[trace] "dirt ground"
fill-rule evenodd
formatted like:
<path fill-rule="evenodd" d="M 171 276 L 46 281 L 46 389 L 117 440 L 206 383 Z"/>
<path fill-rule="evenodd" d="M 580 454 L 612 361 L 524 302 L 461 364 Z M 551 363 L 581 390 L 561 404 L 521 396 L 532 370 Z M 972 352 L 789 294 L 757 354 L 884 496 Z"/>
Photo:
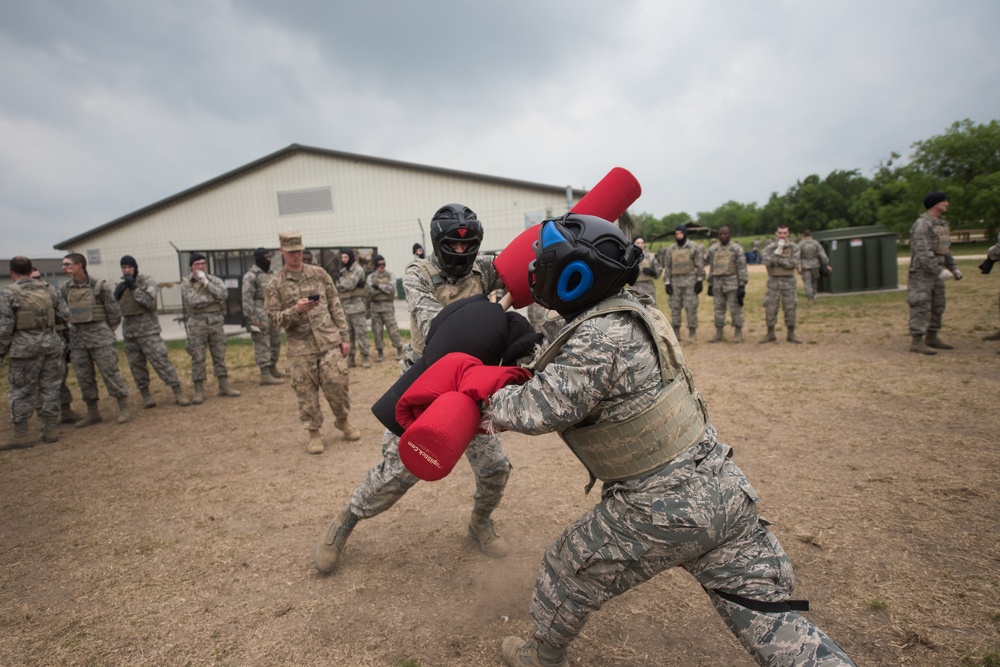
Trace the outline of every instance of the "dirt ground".
<path fill-rule="evenodd" d="M 379 456 L 382 430 L 367 408 L 394 380 L 398 369 L 389 361 L 352 372 L 353 421 L 364 433 L 361 442 L 345 443 L 327 420 L 323 456 L 307 456 L 290 387 L 259 387 L 249 347 L 233 345 L 229 357 L 240 398 L 211 397 L 203 406 L 176 407 L 161 382 L 153 380 L 159 407 L 142 411 L 127 425 L 115 425 L 113 401 L 101 401 L 105 423 L 84 429 L 62 428 L 60 443 L 0 453 L 0 665 L 332 665 L 414 667 L 501 665 L 499 643 L 507 634 L 526 636 L 531 626 L 528 605 L 541 553 L 596 497 L 583 495 L 586 473 L 557 437 L 503 436 L 515 468 L 496 522 L 514 549 L 507 559 L 491 560 L 481 555 L 465 532 L 474 482 L 466 463 L 441 482 L 419 484 L 391 511 L 358 525 L 335 575 L 318 577 L 311 562 L 314 543 Z M 825 297 L 812 306 L 799 302 L 801 346 L 783 342 L 761 346 L 763 276 L 755 275 L 747 298 L 747 343 L 711 345 L 711 301 L 702 298 L 700 342 L 681 341 L 714 423 L 763 499 L 762 509 L 795 564 L 799 596 L 811 600 L 810 617 L 863 665 L 1000 665 L 1000 545 L 999 344 L 979 340 L 997 326 L 997 276 L 982 276 L 965 260 L 966 281 L 949 284 L 945 337 L 958 348 L 932 357 L 909 354 L 904 293 Z M 752 665 L 692 579 L 680 570 L 664 573 L 595 612 L 569 654 L 571 666 L 635 667 L 649 665 Z M 183 350 L 172 351 L 178 366 L 187 367 Z M 5 414 L 0 439 L 11 437 Z"/>

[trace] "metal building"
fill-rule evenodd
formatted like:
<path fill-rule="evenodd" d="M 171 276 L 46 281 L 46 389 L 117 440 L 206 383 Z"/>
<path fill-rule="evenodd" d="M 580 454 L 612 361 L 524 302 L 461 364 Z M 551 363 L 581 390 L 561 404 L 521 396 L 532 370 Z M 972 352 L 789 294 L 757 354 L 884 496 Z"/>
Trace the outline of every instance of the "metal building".
<path fill-rule="evenodd" d="M 244 272 L 252 265 L 252 250 L 257 247 L 277 248 L 278 232 L 293 229 L 302 231 L 306 248 L 321 256 L 339 257 L 339 248 L 358 248 L 362 256 L 376 251 L 386 258 L 388 270 L 399 278 L 412 257 L 412 245 L 419 241 L 430 255 L 429 222 L 431 215 L 443 204 L 461 202 L 474 210 L 484 225 L 483 249 L 502 248 L 525 228 L 545 218 L 563 214 L 585 194 L 586 190 L 515 180 L 293 144 L 288 147 L 54 245 L 57 250 L 84 254 L 91 276 L 116 281 L 120 276 L 119 258 L 124 254 L 135 256 L 141 272 L 152 276 L 161 284 L 161 307 L 166 310 L 181 310 L 179 282 L 187 273 L 189 253 L 201 252 L 209 258 L 209 272 L 224 279 L 231 290 L 231 302 L 238 310 L 240 281 Z M 238 322 L 238 313 L 229 312 L 229 321 Z M 275 251 L 275 264 L 280 266 L 280 255 Z"/>

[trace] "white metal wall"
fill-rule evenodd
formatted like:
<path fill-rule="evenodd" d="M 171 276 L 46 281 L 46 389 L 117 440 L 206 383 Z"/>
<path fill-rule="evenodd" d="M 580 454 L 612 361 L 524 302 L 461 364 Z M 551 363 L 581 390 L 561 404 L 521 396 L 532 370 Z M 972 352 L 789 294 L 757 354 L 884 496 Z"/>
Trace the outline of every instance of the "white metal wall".
<path fill-rule="evenodd" d="M 142 273 L 151 275 L 160 282 L 176 282 L 181 278 L 175 246 L 182 250 L 220 250 L 278 246 L 278 232 L 293 229 L 302 231 L 307 248 L 347 245 L 375 245 L 387 260 L 387 268 L 398 278 L 411 258 L 412 243 L 421 242 L 430 255 L 429 219 L 445 203 L 463 203 L 475 211 L 484 224 L 483 250 L 501 249 L 525 227 L 525 215 L 560 215 L 568 210 L 565 194 L 491 183 L 417 170 L 300 152 L 281 161 L 264 166 L 227 183 L 112 230 L 91 237 L 71 250 L 88 256 L 88 250 L 100 250 L 101 264 L 89 266 L 92 277 L 114 279 L 120 277 L 119 260 L 125 253 L 135 257 Z M 332 189 L 333 211 L 285 216 L 278 214 L 277 192 L 328 186 Z M 180 308 L 180 289 L 166 287 L 160 296 L 167 309 Z"/>

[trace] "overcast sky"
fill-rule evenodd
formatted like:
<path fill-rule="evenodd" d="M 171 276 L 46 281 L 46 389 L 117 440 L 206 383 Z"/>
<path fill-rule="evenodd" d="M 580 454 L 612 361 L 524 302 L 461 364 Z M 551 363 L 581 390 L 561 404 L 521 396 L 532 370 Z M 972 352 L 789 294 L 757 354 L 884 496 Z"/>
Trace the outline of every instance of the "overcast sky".
<path fill-rule="evenodd" d="M 968 118 L 982 124 L 1000 115 L 1000 3 L 995 0 L 936 0 L 699 2 L 666 0 L 345 1 L 341 0 L 0 0 L 0 255 L 58 256 L 52 245 L 294 143 L 561 186 L 590 187 L 614 165 L 632 170 L 644 188 L 633 214 L 710 211 L 729 200 L 765 204 L 772 191 L 783 192 L 801 177 L 858 168 L 865 176 L 894 150 L 907 156 L 912 143 L 944 132 L 953 121 Z"/>

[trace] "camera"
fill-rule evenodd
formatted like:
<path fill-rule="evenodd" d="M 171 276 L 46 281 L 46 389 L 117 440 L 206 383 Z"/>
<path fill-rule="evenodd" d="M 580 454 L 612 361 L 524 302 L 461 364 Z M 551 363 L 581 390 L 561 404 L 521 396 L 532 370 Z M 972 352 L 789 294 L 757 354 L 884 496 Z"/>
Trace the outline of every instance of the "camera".
<path fill-rule="evenodd" d="M 317 294 L 312 294 L 307 297 L 310 301 L 319 301 L 321 295 Z"/>

